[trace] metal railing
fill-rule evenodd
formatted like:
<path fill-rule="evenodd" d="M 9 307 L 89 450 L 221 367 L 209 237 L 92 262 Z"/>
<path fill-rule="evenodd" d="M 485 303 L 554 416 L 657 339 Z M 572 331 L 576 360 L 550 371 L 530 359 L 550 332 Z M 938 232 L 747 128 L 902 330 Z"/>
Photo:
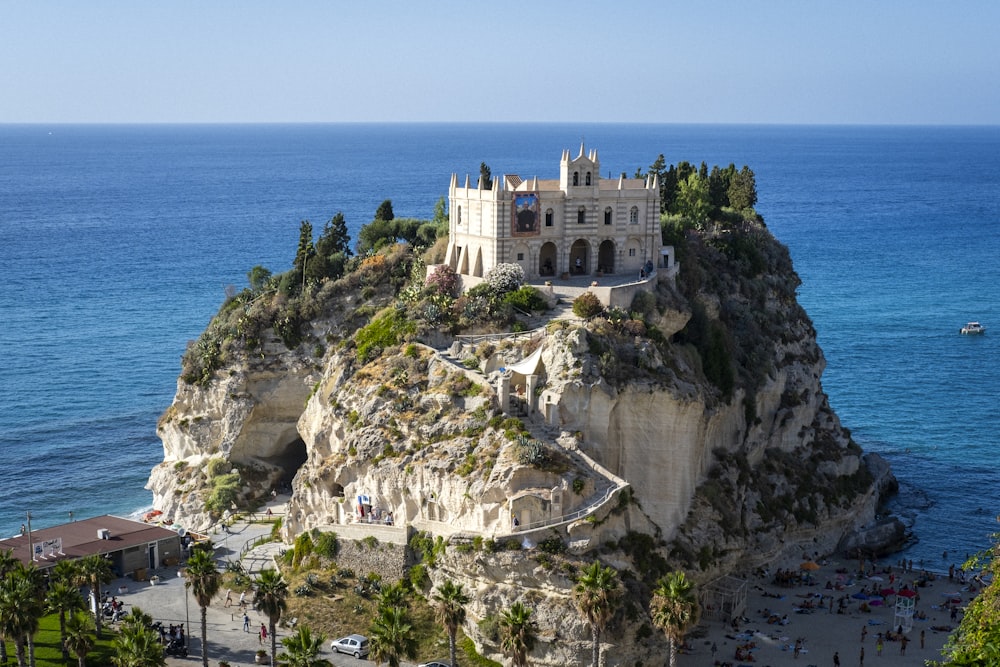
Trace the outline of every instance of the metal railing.
<path fill-rule="evenodd" d="M 475 344 L 480 342 L 489 341 L 514 340 L 525 339 L 532 340 L 537 337 L 543 337 L 548 334 L 545 327 L 540 327 L 532 330 L 520 332 L 512 332 L 489 334 L 472 334 L 456 335 L 454 339 L 467 343 Z"/>
<path fill-rule="evenodd" d="M 515 528 L 512 534 L 521 534 L 544 528 L 571 522 L 592 514 L 611 500 L 619 492 L 628 485 L 624 484 L 610 487 L 599 500 L 568 514 L 537 521 Z"/>

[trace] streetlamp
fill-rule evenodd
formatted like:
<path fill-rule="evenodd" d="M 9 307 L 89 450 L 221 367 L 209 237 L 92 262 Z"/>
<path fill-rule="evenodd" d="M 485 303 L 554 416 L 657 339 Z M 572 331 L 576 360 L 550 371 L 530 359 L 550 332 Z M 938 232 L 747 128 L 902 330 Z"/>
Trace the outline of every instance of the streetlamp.
<path fill-rule="evenodd" d="M 188 647 L 188 638 L 190 634 L 189 605 L 188 582 L 184 580 L 183 584 L 185 593 L 184 595 L 185 599 L 185 631 L 184 633 L 185 647 Z M 179 568 L 177 574 L 178 578 L 184 578 L 184 570 Z"/>

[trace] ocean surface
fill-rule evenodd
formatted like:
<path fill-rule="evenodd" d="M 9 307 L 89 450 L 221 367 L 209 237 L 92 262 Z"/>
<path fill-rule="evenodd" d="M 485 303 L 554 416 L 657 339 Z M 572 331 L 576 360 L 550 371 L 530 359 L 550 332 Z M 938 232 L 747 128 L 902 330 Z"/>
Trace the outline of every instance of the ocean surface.
<path fill-rule="evenodd" d="M 292 265 L 300 221 L 308 218 L 316 228 L 342 210 L 354 237 L 384 199 L 391 199 L 397 217 L 430 218 L 453 172 L 475 179 L 484 160 L 494 173 L 556 178 L 563 149 L 597 148 L 605 175 L 645 169 L 663 152 L 668 162 L 749 165 L 756 172 L 760 211 L 773 233 L 789 247 L 802 283 L 798 296 L 815 324 L 828 364 L 822 381 L 834 408 L 860 445 L 889 459 L 902 486 L 892 508 L 910 522 L 919 539 L 904 555 L 941 569 L 988 545 L 1000 510 L 997 445 L 1000 432 L 1000 313 L 996 290 L 1000 282 L 1000 128 L 647 125 L 363 124 L 359 125 L 175 126 L 0 126 L 0 470 L 0 535 L 14 534 L 30 512 L 34 528 L 106 512 L 128 514 L 150 507 L 151 495 L 143 488 L 151 468 L 163 457 L 155 422 L 173 398 L 183 348 L 203 330 L 231 285 L 242 288 L 255 264 L 279 273 Z M 980 320 L 991 330 L 983 337 L 960 336 L 957 329 L 968 320 Z"/>

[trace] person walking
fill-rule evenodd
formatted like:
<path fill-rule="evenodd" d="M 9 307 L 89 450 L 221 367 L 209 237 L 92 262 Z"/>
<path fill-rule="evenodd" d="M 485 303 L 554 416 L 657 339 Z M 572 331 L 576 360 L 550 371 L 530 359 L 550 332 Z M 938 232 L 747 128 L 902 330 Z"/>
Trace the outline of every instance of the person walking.
<path fill-rule="evenodd" d="M 833 663 L 834 667 L 840 667 L 840 665 L 839 652 L 835 652 L 834 656 L 833 657 Z"/>
<path fill-rule="evenodd" d="M 865 653 L 863 645 L 860 650 L 859 663 L 859 667 L 864 667 L 864 663 Z"/>
<path fill-rule="evenodd" d="M 867 635 L 867 626 L 863 626 L 861 633 L 861 643 L 864 643 L 864 641 Z"/>
<path fill-rule="evenodd" d="M 232 606 L 232 593 L 231 589 L 227 591 L 224 607 L 228 607 Z"/>
<path fill-rule="evenodd" d="M 920 648 L 924 650 L 925 644 L 925 631 L 921 629 L 920 636 Z"/>
<path fill-rule="evenodd" d="M 259 634 L 259 642 L 262 646 L 265 643 L 268 637 L 268 632 L 267 628 L 265 624 L 261 623 Z"/>
<path fill-rule="evenodd" d="M 250 622 L 249 615 L 245 612 L 244 611 L 243 622 L 243 626 L 244 632 L 249 632 Z"/>

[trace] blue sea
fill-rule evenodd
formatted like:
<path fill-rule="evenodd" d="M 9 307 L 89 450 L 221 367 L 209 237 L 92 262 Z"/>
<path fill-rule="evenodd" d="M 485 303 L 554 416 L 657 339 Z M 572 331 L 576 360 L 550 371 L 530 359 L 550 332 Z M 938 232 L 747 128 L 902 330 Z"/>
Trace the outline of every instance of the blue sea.
<path fill-rule="evenodd" d="M 938 568 L 987 546 L 1000 512 L 998 473 L 1000 318 L 996 289 L 1000 282 L 1000 127 L 876 127 L 554 124 L 358 124 L 354 125 L 0 126 L 0 449 L 0 535 L 15 533 L 30 511 L 34 527 L 107 512 L 128 514 L 148 507 L 152 498 L 143 486 L 162 453 L 155 421 L 172 400 L 184 346 L 199 335 L 224 298 L 226 286 L 243 287 L 249 270 L 258 264 L 277 272 L 290 268 L 302 219 L 316 228 L 342 210 L 354 237 L 384 199 L 391 199 L 397 217 L 430 217 L 453 172 L 475 178 L 483 161 L 494 173 L 555 178 L 563 149 L 597 148 L 603 172 L 612 175 L 646 168 L 662 153 L 669 163 L 748 164 L 756 171 L 760 212 L 775 235 L 789 247 L 802 283 L 798 296 L 814 323 L 829 365 L 822 380 L 834 408 L 862 446 L 889 459 L 902 486 L 892 508 L 911 523 L 920 540 L 904 555 Z M 957 329 L 968 320 L 979 320 L 992 330 L 983 337 L 960 337 Z"/>

